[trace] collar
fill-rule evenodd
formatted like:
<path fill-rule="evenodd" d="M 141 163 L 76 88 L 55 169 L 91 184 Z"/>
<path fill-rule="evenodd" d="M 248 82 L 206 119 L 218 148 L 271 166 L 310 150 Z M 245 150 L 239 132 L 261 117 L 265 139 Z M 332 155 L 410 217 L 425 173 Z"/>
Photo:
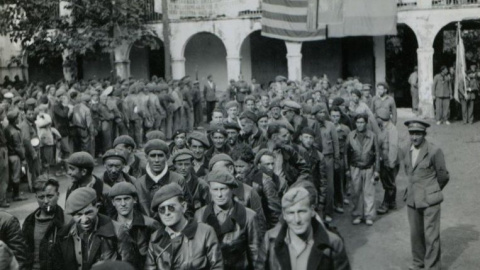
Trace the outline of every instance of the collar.
<path fill-rule="evenodd" d="M 101 214 L 98 214 L 96 223 L 95 228 L 92 232 L 99 236 L 106 237 L 115 237 L 115 231 L 114 226 L 110 218 Z M 76 223 L 72 221 L 72 225 L 69 231 L 69 235 L 78 235 L 77 226 L 76 228 Z"/>
<path fill-rule="evenodd" d="M 194 219 L 189 219 L 185 227 L 182 231 L 181 234 L 185 235 L 189 240 L 193 239 L 196 233 L 198 226 L 198 222 Z M 169 232 L 169 228 L 163 227 L 157 231 L 159 232 L 154 236 L 156 237 L 152 237 L 151 242 L 153 243 L 157 243 L 162 237 L 164 238 L 168 238 L 169 241 L 170 239 Z"/>
<path fill-rule="evenodd" d="M 423 148 L 424 148 L 426 144 L 425 140 L 418 148 L 414 147 L 413 143 L 410 148 L 410 151 L 419 151 Z"/>
<path fill-rule="evenodd" d="M 363 134 L 365 135 L 365 138 L 370 138 L 371 136 L 371 135 L 368 131 L 367 129 Z M 356 129 L 355 131 L 354 136 L 355 139 L 359 133 Z"/>
<path fill-rule="evenodd" d="M 146 167 L 146 172 L 151 179 L 152 180 L 156 183 L 158 184 L 159 181 L 167 174 L 168 170 L 168 166 L 166 164 L 163 170 L 159 175 L 155 175 L 151 169 L 148 163 Z"/>

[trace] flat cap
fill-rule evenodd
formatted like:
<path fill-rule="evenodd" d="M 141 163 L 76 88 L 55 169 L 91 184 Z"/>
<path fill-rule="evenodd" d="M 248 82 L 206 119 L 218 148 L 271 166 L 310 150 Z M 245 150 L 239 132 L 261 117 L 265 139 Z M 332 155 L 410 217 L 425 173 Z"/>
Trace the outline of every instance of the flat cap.
<path fill-rule="evenodd" d="M 67 160 L 67 163 L 80 168 L 93 168 L 94 166 L 94 159 L 91 155 L 91 154 L 87 152 L 82 151 L 80 152 L 76 152 L 71 155 Z"/>
<path fill-rule="evenodd" d="M 11 123 L 12 123 L 18 118 L 19 114 L 19 110 L 15 109 L 13 110 L 8 111 L 7 116 L 8 121 Z"/>
<path fill-rule="evenodd" d="M 239 104 L 235 101 L 230 101 L 225 104 L 225 109 L 227 110 L 233 107 L 235 107 L 239 108 Z"/>
<path fill-rule="evenodd" d="M 300 110 L 302 108 L 301 105 L 294 101 L 290 100 L 286 100 L 283 104 L 283 108 L 286 109 Z"/>
<path fill-rule="evenodd" d="M 228 136 L 228 135 L 224 127 L 219 125 L 217 125 L 213 126 L 210 130 L 210 134 L 213 135 L 215 133 L 219 133 L 226 137 Z"/>
<path fill-rule="evenodd" d="M 218 154 L 217 154 L 212 157 L 209 162 L 209 170 L 213 170 L 212 169 L 215 164 L 216 163 L 222 161 L 227 161 L 231 163 L 232 164 L 234 164 L 234 162 L 232 158 L 229 155 L 222 153 Z"/>
<path fill-rule="evenodd" d="M 244 111 L 242 114 L 241 114 L 239 118 L 240 120 L 246 118 L 251 120 L 252 121 L 256 123 L 257 121 L 257 115 L 253 112 L 249 110 Z"/>
<path fill-rule="evenodd" d="M 118 159 L 122 161 L 124 163 L 126 163 L 126 158 L 124 153 L 115 149 L 111 149 L 107 151 L 106 151 L 102 157 L 104 163 L 107 159 Z"/>
<path fill-rule="evenodd" d="M 116 138 L 113 143 L 113 147 L 115 147 L 120 144 L 124 144 L 132 147 L 133 148 L 137 147 L 136 146 L 135 142 L 132 137 L 131 137 L 127 135 L 121 135 Z"/>
<path fill-rule="evenodd" d="M 182 149 L 180 150 L 175 152 L 171 157 L 171 162 L 186 160 L 193 159 L 194 157 L 192 151 L 188 149 Z"/>
<path fill-rule="evenodd" d="M 211 147 L 210 146 L 210 143 L 206 135 L 201 132 L 197 131 L 193 131 L 188 137 L 187 141 L 190 143 L 191 143 L 191 140 L 195 140 L 201 143 L 207 148 Z"/>
<path fill-rule="evenodd" d="M 69 196 L 66 201 L 65 212 L 67 214 L 71 215 L 79 211 L 87 206 L 93 202 L 97 197 L 95 190 L 89 187 L 80 187 L 82 188 L 75 189 Z"/>
<path fill-rule="evenodd" d="M 168 155 L 169 154 L 169 150 L 168 145 L 162 140 L 158 139 L 155 139 L 151 140 L 146 143 L 144 148 L 145 154 L 147 154 L 151 151 L 154 150 L 158 150 L 162 151 Z"/>
<path fill-rule="evenodd" d="M 404 122 L 405 126 L 409 127 L 408 128 L 408 131 L 420 131 L 425 132 L 428 127 L 430 127 L 430 124 L 420 120 L 415 120 L 408 120 Z"/>
<path fill-rule="evenodd" d="M 108 193 L 109 197 L 113 198 L 117 196 L 124 195 L 126 195 L 137 196 L 137 192 L 135 187 L 132 183 L 126 182 L 121 182 L 113 185 L 110 189 Z"/>
<path fill-rule="evenodd" d="M 287 78 L 281 75 L 279 75 L 275 77 L 275 81 L 278 82 L 287 81 Z"/>
<path fill-rule="evenodd" d="M 281 204 L 283 209 L 290 207 L 303 200 L 309 198 L 309 193 L 305 188 L 301 187 L 295 187 L 290 189 L 286 192 L 282 198 Z"/>
<path fill-rule="evenodd" d="M 206 179 L 208 183 L 213 182 L 224 184 L 232 188 L 237 188 L 238 184 L 233 175 L 227 171 L 221 170 L 213 170 L 207 174 Z"/>
<path fill-rule="evenodd" d="M 340 106 L 345 103 L 345 100 L 341 97 L 337 97 L 333 100 L 332 105 L 333 106 Z"/>
<path fill-rule="evenodd" d="M 315 137 L 315 133 L 312 128 L 308 127 L 304 127 L 301 131 L 300 135 L 301 133 L 301 135 L 306 134 L 310 135 L 314 137 Z"/>
<path fill-rule="evenodd" d="M 376 117 L 377 117 L 385 121 L 390 120 L 390 111 L 384 108 L 379 108 L 376 112 Z"/>
<path fill-rule="evenodd" d="M 151 205 L 151 211 L 153 212 L 157 212 L 158 210 L 158 206 L 167 200 L 179 196 L 183 196 L 183 191 L 181 187 L 176 183 L 171 183 L 162 187 L 154 194 Z"/>
<path fill-rule="evenodd" d="M 316 114 L 320 112 L 326 112 L 327 110 L 327 108 L 325 104 L 321 103 L 317 104 L 312 107 L 311 113 L 312 115 Z"/>
<path fill-rule="evenodd" d="M 177 136 L 181 134 L 183 134 L 187 135 L 188 132 L 186 130 L 182 129 L 179 129 L 175 131 L 172 136 L 173 139 Z"/>
<path fill-rule="evenodd" d="M 226 122 L 224 125 L 225 130 L 231 130 L 233 129 L 239 131 L 241 130 L 240 126 L 237 123 L 233 122 Z"/>
<path fill-rule="evenodd" d="M 148 142 L 149 141 L 155 139 L 159 139 L 164 141 L 166 140 L 166 136 L 165 135 L 162 131 L 158 130 L 153 130 L 151 131 L 150 131 L 145 135 Z"/>

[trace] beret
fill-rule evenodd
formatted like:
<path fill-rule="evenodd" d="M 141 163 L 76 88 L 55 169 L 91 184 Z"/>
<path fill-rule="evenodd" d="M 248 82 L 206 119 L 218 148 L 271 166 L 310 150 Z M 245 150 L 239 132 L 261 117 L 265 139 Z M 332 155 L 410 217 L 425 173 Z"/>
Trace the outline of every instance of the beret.
<path fill-rule="evenodd" d="M 15 110 L 17 109 L 8 111 L 7 116 L 7 118 L 9 122 L 13 122 L 18 118 L 19 114 L 19 110 Z"/>
<path fill-rule="evenodd" d="M 8 92 L 4 94 L 4 98 L 11 99 L 14 97 L 13 93 L 9 92 Z"/>
<path fill-rule="evenodd" d="M 116 138 L 113 143 L 113 147 L 115 147 L 120 144 L 123 144 L 128 145 L 134 148 L 136 147 L 135 141 L 130 136 L 126 135 L 121 135 Z"/>
<path fill-rule="evenodd" d="M 420 120 L 408 120 L 404 122 L 405 126 L 409 127 L 408 128 L 408 131 L 420 131 L 425 132 L 428 127 L 430 127 L 430 124 Z"/>
<path fill-rule="evenodd" d="M 230 101 L 225 104 L 225 109 L 227 110 L 233 107 L 235 107 L 239 108 L 239 104 L 235 101 Z"/>
<path fill-rule="evenodd" d="M 279 75 L 275 77 L 275 80 L 276 82 L 287 81 L 287 78 L 281 75 Z"/>
<path fill-rule="evenodd" d="M 268 114 L 265 112 L 259 112 L 257 115 L 257 122 L 262 118 L 263 118 L 267 117 L 268 119 Z"/>
<path fill-rule="evenodd" d="M 246 101 L 251 100 L 255 102 L 256 100 L 255 96 L 251 95 L 247 95 L 244 99 L 244 103 L 246 103 Z"/>
<path fill-rule="evenodd" d="M 96 191 L 93 189 L 89 187 L 80 187 L 82 188 L 75 189 L 69 196 L 66 201 L 65 212 L 67 214 L 71 215 L 75 213 L 84 208 L 90 204 L 97 198 Z"/>
<path fill-rule="evenodd" d="M 151 140 L 146 143 L 144 148 L 145 154 L 147 154 L 151 151 L 154 150 L 158 150 L 162 151 L 166 154 L 168 155 L 169 154 L 169 150 L 168 145 L 162 140 L 158 139 L 154 139 L 152 140 Z"/>
<path fill-rule="evenodd" d="M 215 133 L 219 133 L 226 137 L 228 136 L 228 135 L 224 127 L 219 125 L 217 125 L 213 126 L 210 130 L 210 134 L 213 135 Z"/>
<path fill-rule="evenodd" d="M 176 161 L 186 160 L 189 159 L 193 159 L 194 156 L 193 155 L 192 151 L 188 149 L 182 149 L 180 150 L 175 152 L 171 157 L 171 161 L 172 163 Z"/>
<path fill-rule="evenodd" d="M 273 108 L 277 107 L 281 108 L 280 100 L 276 99 L 274 100 L 272 100 L 269 105 L 269 110 L 273 109 Z"/>
<path fill-rule="evenodd" d="M 108 197 L 114 198 L 115 196 L 124 195 L 128 195 L 137 196 L 137 192 L 135 187 L 132 183 L 126 182 L 115 183 L 110 189 L 108 195 L 110 196 Z"/>
<path fill-rule="evenodd" d="M 227 171 L 223 170 L 213 170 L 207 174 L 206 179 L 208 183 L 213 182 L 220 183 L 228 186 L 232 188 L 237 188 L 238 184 L 233 175 Z"/>
<path fill-rule="evenodd" d="M 232 122 L 226 122 L 224 125 L 225 130 L 229 130 L 233 129 L 239 131 L 241 130 L 240 126 L 236 123 Z"/>
<path fill-rule="evenodd" d="M 95 164 L 94 163 L 94 158 L 89 153 L 82 151 L 80 152 L 76 152 L 71 155 L 67 160 L 67 163 L 80 168 L 93 168 Z"/>
<path fill-rule="evenodd" d="M 267 149 L 261 149 L 256 155 L 254 161 L 254 163 L 257 167 L 260 162 L 261 157 L 265 155 L 271 155 L 273 157 L 274 154 L 272 152 Z"/>
<path fill-rule="evenodd" d="M 167 200 L 179 196 L 183 196 L 183 191 L 181 187 L 176 183 L 171 183 L 161 187 L 154 195 L 152 200 L 151 207 L 151 211 L 153 212 L 157 212 L 158 210 L 158 206 Z"/>
<path fill-rule="evenodd" d="M 239 119 L 243 119 L 246 118 L 251 120 L 256 123 L 257 121 L 257 115 L 253 112 L 249 110 L 244 111 L 240 116 Z"/>
<path fill-rule="evenodd" d="M 288 108 L 296 110 L 300 110 L 302 108 L 301 105 L 294 101 L 290 100 L 286 100 L 283 104 L 283 108 Z"/>
<path fill-rule="evenodd" d="M 201 143 L 206 147 L 208 148 L 210 147 L 210 143 L 208 140 L 207 136 L 206 136 L 202 133 L 198 131 L 193 131 L 188 137 L 188 141 L 190 144 L 192 139 L 193 139 L 200 142 Z"/>
<path fill-rule="evenodd" d="M 384 108 L 379 108 L 376 112 L 376 116 L 381 119 L 385 121 L 389 120 L 390 118 L 390 111 Z"/>
<path fill-rule="evenodd" d="M 309 193 L 305 188 L 301 187 L 295 187 L 290 189 L 286 192 L 282 198 L 281 203 L 283 209 L 290 207 L 303 200 L 307 198 L 309 198 L 310 194 Z"/>
<path fill-rule="evenodd" d="M 305 127 L 302 129 L 300 134 L 302 135 L 304 134 L 308 134 L 314 137 L 315 137 L 315 132 L 313 131 L 314 130 L 308 127 Z"/>
<path fill-rule="evenodd" d="M 332 105 L 333 106 L 339 106 L 343 104 L 344 104 L 345 100 L 341 97 L 337 97 L 333 100 Z"/>
<path fill-rule="evenodd" d="M 181 134 L 183 134 L 187 135 L 187 131 L 182 129 L 179 129 L 177 130 L 173 133 L 172 138 L 175 139 L 175 137 Z"/>
<path fill-rule="evenodd" d="M 166 136 L 165 135 L 162 131 L 156 130 L 151 130 L 153 131 L 149 131 L 146 135 L 145 134 L 147 141 L 155 139 L 159 139 L 164 141 L 166 140 Z"/>
<path fill-rule="evenodd" d="M 322 112 L 327 111 L 327 108 L 325 104 L 321 103 L 317 104 L 312 107 L 311 114 L 313 115 L 319 113 L 317 112 Z"/>
<path fill-rule="evenodd" d="M 126 163 L 126 158 L 124 153 L 115 149 L 111 149 L 107 151 L 106 151 L 102 157 L 104 163 L 107 159 L 113 158 L 118 159 L 119 159 L 125 163 Z"/>
<path fill-rule="evenodd" d="M 227 161 L 231 163 L 232 164 L 234 164 L 234 162 L 232 158 L 229 155 L 222 153 L 218 154 L 217 154 L 212 157 L 209 162 L 209 170 L 212 170 L 213 166 L 218 162 L 223 161 Z"/>
<path fill-rule="evenodd" d="M 28 98 L 25 103 L 27 105 L 36 105 L 37 101 L 36 99 L 32 98 Z"/>

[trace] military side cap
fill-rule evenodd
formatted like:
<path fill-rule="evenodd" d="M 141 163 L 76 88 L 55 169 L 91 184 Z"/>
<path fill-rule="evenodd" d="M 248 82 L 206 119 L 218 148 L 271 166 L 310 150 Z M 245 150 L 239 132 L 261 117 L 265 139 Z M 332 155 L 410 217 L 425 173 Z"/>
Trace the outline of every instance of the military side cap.
<path fill-rule="evenodd" d="M 204 145 L 204 146 L 208 148 L 210 147 L 210 143 L 206 135 L 198 131 L 193 131 L 188 137 L 188 142 L 189 140 L 190 144 L 192 139 L 198 141 Z"/>
<path fill-rule="evenodd" d="M 113 143 L 113 147 L 115 147 L 120 144 L 124 144 L 132 147 L 133 148 L 137 147 L 136 146 L 135 141 L 130 136 L 126 135 L 121 135 L 116 138 Z"/>
<path fill-rule="evenodd" d="M 10 123 L 12 123 L 18 118 L 19 114 L 19 110 L 13 109 L 15 110 L 10 110 L 7 114 L 7 118 Z"/>
<path fill-rule="evenodd" d="M 152 200 L 151 207 L 152 212 L 157 212 L 158 210 L 158 206 L 167 200 L 179 196 L 183 196 L 183 191 L 181 187 L 176 183 L 170 183 L 160 188 L 154 195 Z"/>
<path fill-rule="evenodd" d="M 222 153 L 218 154 L 217 154 L 212 157 L 209 162 L 209 170 L 211 170 L 216 163 L 222 161 L 226 161 L 232 163 L 230 164 L 234 164 L 234 162 L 232 158 L 229 155 Z"/>
<path fill-rule="evenodd" d="M 390 118 L 390 111 L 384 108 L 379 108 L 376 112 L 376 116 L 381 119 L 385 121 L 389 120 Z"/>
<path fill-rule="evenodd" d="M 177 136 L 181 134 L 183 134 L 187 135 L 187 131 L 183 129 L 179 129 L 174 132 L 172 137 L 173 139 Z"/>
<path fill-rule="evenodd" d="M 151 151 L 155 150 L 159 150 L 163 152 L 168 155 L 169 151 L 168 145 L 162 140 L 158 139 L 154 139 L 147 142 L 144 148 L 145 154 L 147 154 Z"/>
<path fill-rule="evenodd" d="M 225 109 L 227 110 L 233 107 L 237 107 L 238 109 L 239 105 L 236 101 L 230 101 L 225 104 Z"/>
<path fill-rule="evenodd" d="M 207 174 L 206 179 L 208 183 L 213 182 L 224 184 L 231 187 L 232 188 L 237 188 L 238 184 L 234 176 L 230 173 L 226 171 L 220 170 L 213 170 Z"/>
<path fill-rule="evenodd" d="M 282 198 L 281 204 L 283 209 L 290 207 L 303 200 L 309 198 L 309 193 L 305 188 L 301 187 L 295 187 L 290 189 L 286 192 Z"/>
<path fill-rule="evenodd" d="M 301 135 L 306 134 L 310 135 L 314 137 L 315 137 L 315 132 L 313 131 L 314 130 L 308 127 L 304 127 L 301 131 Z"/>
<path fill-rule="evenodd" d="M 108 195 L 110 196 L 109 197 L 113 198 L 117 196 L 124 195 L 128 195 L 137 196 L 137 191 L 135 187 L 132 183 L 126 182 L 115 183 L 110 189 Z"/>
<path fill-rule="evenodd" d="M 313 114 L 313 115 L 318 113 L 321 112 L 327 111 L 327 107 L 323 104 L 317 104 L 312 107 L 311 114 Z"/>
<path fill-rule="evenodd" d="M 274 101 L 273 99 L 271 103 L 270 101 L 269 107 L 269 111 L 270 110 L 274 108 L 277 107 L 281 108 L 280 100 L 276 99 Z"/>
<path fill-rule="evenodd" d="M 66 201 L 65 213 L 71 215 L 77 212 L 86 207 L 94 201 L 97 197 L 95 190 L 89 187 L 80 187 L 82 188 L 75 189 L 69 196 Z"/>
<path fill-rule="evenodd" d="M 231 130 L 233 129 L 239 131 L 241 130 L 240 126 L 236 123 L 228 122 L 224 124 L 225 131 L 226 130 Z"/>
<path fill-rule="evenodd" d="M 111 149 L 107 151 L 106 151 L 102 157 L 104 163 L 107 159 L 118 159 L 122 161 L 124 163 L 126 163 L 126 158 L 123 152 L 121 152 L 115 149 Z"/>
<path fill-rule="evenodd" d="M 286 100 L 283 104 L 283 108 L 286 109 L 300 110 L 302 108 L 301 105 L 294 101 L 290 100 Z"/>
<path fill-rule="evenodd" d="M 257 123 L 260 119 L 264 118 L 268 118 L 268 114 L 264 112 L 259 112 L 257 115 Z"/>
<path fill-rule="evenodd" d="M 242 119 L 246 118 L 251 120 L 256 123 L 257 119 L 257 117 L 255 113 L 249 110 L 244 111 L 242 114 L 241 114 L 239 118 Z"/>
<path fill-rule="evenodd" d="M 332 103 L 332 106 L 340 106 L 345 103 L 345 101 L 342 97 L 338 97 L 334 99 Z"/>
<path fill-rule="evenodd" d="M 408 131 L 420 131 L 425 132 L 428 127 L 430 127 L 430 124 L 420 120 L 409 120 L 404 122 L 404 124 L 408 127 Z"/>
<path fill-rule="evenodd" d="M 192 151 L 188 149 L 181 149 L 173 154 L 171 158 L 171 162 L 186 160 L 193 159 L 194 156 L 193 155 Z"/>
<path fill-rule="evenodd" d="M 159 139 L 164 141 L 166 140 L 166 136 L 165 135 L 162 131 L 157 130 L 153 130 L 151 131 L 150 131 L 145 135 L 148 142 L 149 141 L 155 139 Z"/>
<path fill-rule="evenodd" d="M 80 152 L 76 152 L 71 155 L 67 160 L 67 163 L 80 168 L 93 168 L 94 166 L 94 158 L 90 155 L 92 154 L 82 151 Z"/>
<path fill-rule="evenodd" d="M 224 127 L 222 126 L 217 125 L 211 128 L 210 132 L 213 136 L 214 133 L 219 133 L 226 137 L 228 136 L 228 135 Z"/>

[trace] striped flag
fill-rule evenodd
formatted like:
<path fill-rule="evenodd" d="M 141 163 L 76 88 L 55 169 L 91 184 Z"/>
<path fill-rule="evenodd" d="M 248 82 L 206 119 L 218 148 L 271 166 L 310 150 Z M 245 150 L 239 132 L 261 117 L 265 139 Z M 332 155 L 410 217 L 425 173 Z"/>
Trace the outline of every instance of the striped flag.
<path fill-rule="evenodd" d="M 455 70 L 456 72 L 455 79 L 454 92 L 454 96 L 455 100 L 459 101 L 459 90 L 466 97 L 466 76 L 465 69 L 466 71 L 465 54 L 465 50 L 462 37 L 461 36 L 461 27 L 459 22 L 457 26 L 456 42 L 457 46 L 456 47 L 456 66 Z"/>
<path fill-rule="evenodd" d="M 326 39 L 326 26 L 318 24 L 318 0 L 263 0 L 262 5 L 262 36 L 291 41 L 301 42 L 305 41 L 322 40 Z"/>

